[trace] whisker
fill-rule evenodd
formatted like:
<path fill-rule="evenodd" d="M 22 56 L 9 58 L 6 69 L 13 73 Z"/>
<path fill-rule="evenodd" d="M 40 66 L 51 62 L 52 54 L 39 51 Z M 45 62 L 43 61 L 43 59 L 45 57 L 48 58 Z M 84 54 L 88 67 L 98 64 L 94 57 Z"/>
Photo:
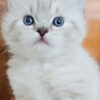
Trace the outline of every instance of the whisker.
<path fill-rule="evenodd" d="M 54 35 L 50 35 L 46 37 L 50 38 L 48 39 L 58 40 L 61 39 L 59 40 L 64 40 L 66 39 L 62 37 L 58 37 Z"/>
<path fill-rule="evenodd" d="M 28 35 L 30 34 L 26 35 L 22 38 L 29 39 L 27 38 L 34 39 L 35 37 L 35 35 Z"/>

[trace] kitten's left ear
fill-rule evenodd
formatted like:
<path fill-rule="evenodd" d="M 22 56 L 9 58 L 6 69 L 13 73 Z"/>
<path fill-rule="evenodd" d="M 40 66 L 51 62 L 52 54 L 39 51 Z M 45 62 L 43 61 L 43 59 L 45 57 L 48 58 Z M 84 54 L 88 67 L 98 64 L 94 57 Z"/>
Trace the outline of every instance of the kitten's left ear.
<path fill-rule="evenodd" d="M 77 0 L 79 5 L 81 6 L 79 7 L 83 10 L 84 10 L 86 2 L 86 0 Z"/>
<path fill-rule="evenodd" d="M 7 0 L 7 6 L 9 10 L 12 5 L 13 1 L 13 0 Z"/>
<path fill-rule="evenodd" d="M 12 9 L 12 7 L 15 7 L 18 3 L 17 4 L 18 0 L 7 0 L 7 2 L 8 6 L 7 4 L 8 10 Z"/>

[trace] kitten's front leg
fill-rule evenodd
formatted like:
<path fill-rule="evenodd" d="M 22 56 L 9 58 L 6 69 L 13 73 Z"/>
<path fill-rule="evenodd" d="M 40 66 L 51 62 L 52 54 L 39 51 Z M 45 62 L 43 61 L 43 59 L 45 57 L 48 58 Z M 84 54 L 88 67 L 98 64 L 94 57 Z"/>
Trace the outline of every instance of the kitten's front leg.
<path fill-rule="evenodd" d="M 28 88 L 24 87 L 24 85 L 17 83 L 19 82 L 14 81 L 12 85 L 11 83 L 11 85 L 13 91 L 14 97 L 15 95 L 15 100 L 35 100 L 30 94 L 30 92 Z M 10 81 L 11 82 L 12 84 L 12 81 Z"/>
<path fill-rule="evenodd" d="M 16 91 L 14 86 L 13 88 L 13 93 L 15 97 L 15 100 L 36 100 L 30 95 L 30 91 L 29 93 L 28 89 L 22 88 L 21 87 L 19 88 L 17 87 Z"/>
<path fill-rule="evenodd" d="M 20 75 L 20 73 L 16 74 L 16 72 L 14 72 L 12 68 L 9 68 L 7 72 L 8 77 L 12 90 L 15 97 L 15 100 L 36 100 L 30 94 L 31 94 L 30 89 L 27 87 L 25 85 L 24 83 L 25 81 L 24 82 L 22 76 Z M 23 82 L 22 81 L 23 81 Z"/>

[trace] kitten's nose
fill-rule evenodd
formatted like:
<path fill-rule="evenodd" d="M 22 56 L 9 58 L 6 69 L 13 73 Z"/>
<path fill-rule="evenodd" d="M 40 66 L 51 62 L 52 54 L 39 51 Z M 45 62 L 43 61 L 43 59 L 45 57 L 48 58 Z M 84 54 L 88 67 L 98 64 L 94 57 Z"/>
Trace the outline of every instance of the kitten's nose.
<path fill-rule="evenodd" d="M 42 28 L 38 28 L 37 32 L 39 33 L 42 38 L 48 31 L 48 29 L 44 27 L 40 27 Z"/>

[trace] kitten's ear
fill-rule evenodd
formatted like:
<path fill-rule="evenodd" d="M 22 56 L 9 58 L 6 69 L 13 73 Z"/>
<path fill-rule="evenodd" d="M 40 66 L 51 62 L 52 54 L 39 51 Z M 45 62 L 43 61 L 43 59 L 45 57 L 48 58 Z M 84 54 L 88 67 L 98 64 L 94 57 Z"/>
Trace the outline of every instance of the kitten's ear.
<path fill-rule="evenodd" d="M 86 0 L 77 0 L 79 5 L 81 6 L 79 7 L 83 10 L 84 10 L 86 2 Z"/>
<path fill-rule="evenodd" d="M 16 5 L 16 0 L 7 0 L 7 2 L 8 6 L 7 4 L 8 10 L 14 6 Z"/>
<path fill-rule="evenodd" d="M 14 0 L 7 0 L 7 6 L 9 10 L 12 5 L 12 1 Z"/>

